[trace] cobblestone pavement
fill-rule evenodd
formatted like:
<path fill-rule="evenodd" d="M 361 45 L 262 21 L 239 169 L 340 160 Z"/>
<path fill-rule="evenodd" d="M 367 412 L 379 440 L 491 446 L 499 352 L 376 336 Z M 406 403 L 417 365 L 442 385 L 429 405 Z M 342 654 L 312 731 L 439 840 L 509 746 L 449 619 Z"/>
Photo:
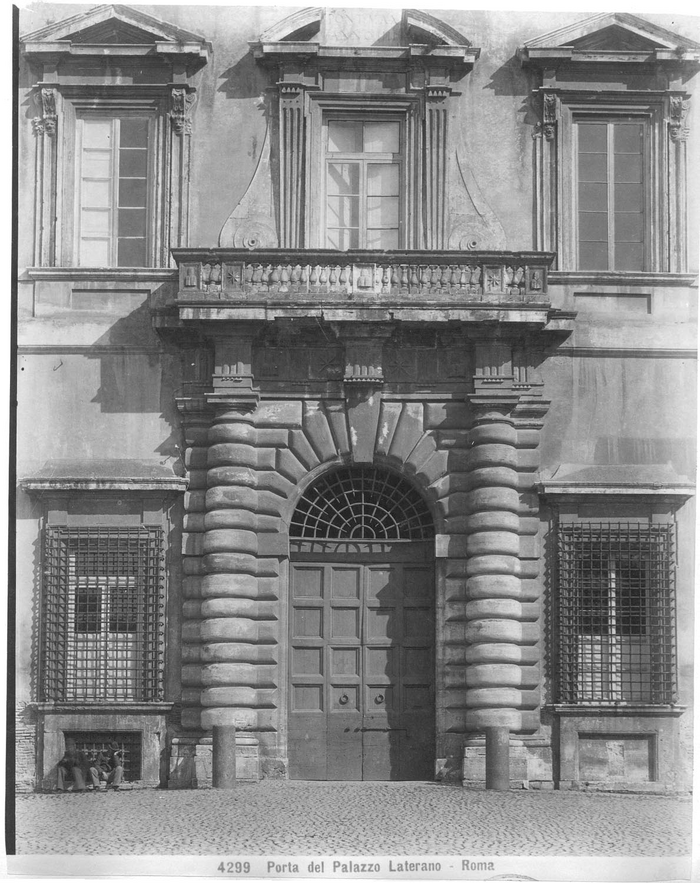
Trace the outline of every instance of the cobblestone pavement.
<path fill-rule="evenodd" d="M 258 784 L 246 783 L 231 791 L 197 790 L 140 790 L 103 793 L 18 795 L 16 803 L 17 854 L 194 855 L 458 855 L 589 855 L 593 856 L 652 855 L 688 855 L 690 848 L 691 799 L 665 796 L 522 791 L 505 793 L 476 791 L 430 783 L 318 783 L 265 780 Z"/>

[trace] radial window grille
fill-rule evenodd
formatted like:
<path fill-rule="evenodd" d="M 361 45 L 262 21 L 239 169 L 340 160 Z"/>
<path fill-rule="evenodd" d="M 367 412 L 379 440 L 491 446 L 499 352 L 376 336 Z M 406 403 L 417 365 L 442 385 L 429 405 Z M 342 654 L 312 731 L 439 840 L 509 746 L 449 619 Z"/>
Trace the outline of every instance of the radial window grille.
<path fill-rule="evenodd" d="M 135 528 L 81 528 L 50 526 L 45 531 L 43 626 L 43 692 L 45 700 L 62 701 L 112 700 L 117 701 L 158 701 L 163 697 L 164 624 L 164 566 L 162 529 L 142 526 Z"/>
<path fill-rule="evenodd" d="M 434 537 L 432 518 L 425 503 L 416 490 L 402 478 L 388 471 L 374 468 L 351 469 L 345 468 L 326 474 L 309 489 L 299 503 L 292 519 L 290 533 L 291 537 L 307 538 L 385 540 L 425 540 Z"/>
<path fill-rule="evenodd" d="M 560 524 L 558 531 L 558 565 L 559 569 L 558 624 L 559 698 L 563 703 L 584 704 L 640 703 L 669 704 L 675 702 L 675 605 L 673 579 L 674 571 L 674 525 L 667 524 L 618 523 Z"/>

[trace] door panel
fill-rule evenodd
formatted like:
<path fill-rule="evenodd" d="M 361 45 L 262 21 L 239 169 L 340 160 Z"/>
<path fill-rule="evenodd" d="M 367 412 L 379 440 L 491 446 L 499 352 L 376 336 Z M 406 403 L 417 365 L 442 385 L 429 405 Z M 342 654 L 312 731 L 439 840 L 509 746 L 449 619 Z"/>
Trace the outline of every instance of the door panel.
<path fill-rule="evenodd" d="M 401 557 L 417 553 L 416 545 L 390 550 L 390 563 L 377 563 L 377 555 L 347 555 L 343 561 L 328 561 L 331 556 L 309 555 L 319 560 L 293 562 L 291 570 L 289 751 L 290 777 L 302 779 L 388 780 L 432 778 L 434 757 L 434 603 L 432 564 L 401 561 Z"/>

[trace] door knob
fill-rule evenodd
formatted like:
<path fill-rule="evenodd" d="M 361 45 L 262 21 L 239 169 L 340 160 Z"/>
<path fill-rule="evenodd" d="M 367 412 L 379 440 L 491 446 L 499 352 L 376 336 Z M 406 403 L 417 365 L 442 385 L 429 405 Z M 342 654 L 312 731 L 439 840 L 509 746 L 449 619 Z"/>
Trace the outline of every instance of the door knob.
<path fill-rule="evenodd" d="M 378 694 L 375 698 L 375 700 L 374 700 L 376 704 L 382 704 L 384 701 L 384 695 L 382 694 Z"/>
<path fill-rule="evenodd" d="M 348 703 L 349 699 L 350 698 L 346 695 L 348 694 L 343 694 L 339 699 L 339 704 L 344 705 Z"/>

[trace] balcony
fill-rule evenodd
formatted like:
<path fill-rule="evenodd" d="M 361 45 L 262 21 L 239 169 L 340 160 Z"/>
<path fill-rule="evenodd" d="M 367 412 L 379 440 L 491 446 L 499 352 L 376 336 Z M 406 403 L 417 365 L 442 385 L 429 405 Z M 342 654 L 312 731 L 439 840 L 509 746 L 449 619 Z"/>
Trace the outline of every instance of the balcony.
<path fill-rule="evenodd" d="M 540 252 L 356 251 L 267 249 L 266 250 L 222 249 L 173 249 L 179 271 L 179 283 L 176 301 L 169 304 L 170 320 L 179 324 L 206 320 L 265 321 L 281 318 L 319 317 L 331 321 L 410 321 L 414 322 L 489 321 L 532 323 L 544 327 L 553 317 L 547 289 L 547 274 L 554 255 Z M 155 318 L 160 327 L 169 323 L 164 312 Z"/>

